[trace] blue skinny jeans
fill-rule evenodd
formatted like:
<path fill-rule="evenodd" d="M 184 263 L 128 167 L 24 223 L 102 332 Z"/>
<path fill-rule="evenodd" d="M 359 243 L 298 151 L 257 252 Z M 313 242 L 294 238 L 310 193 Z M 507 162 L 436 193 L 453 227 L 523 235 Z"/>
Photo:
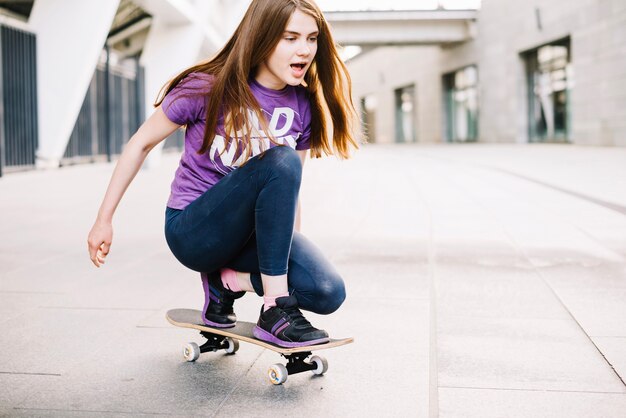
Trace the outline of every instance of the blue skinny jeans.
<path fill-rule="evenodd" d="M 293 231 L 302 171 L 302 165 L 296 151 L 286 146 L 277 146 L 251 159 L 243 166 L 232 171 L 183 210 L 166 208 L 165 236 L 172 253 L 186 267 L 199 272 L 214 272 L 226 267 L 238 271 L 251 273 L 251 281 L 256 293 L 262 297 L 263 291 L 260 273 L 272 276 L 287 274 L 290 293 L 295 295 L 302 309 L 321 314 L 329 314 L 338 309 L 345 299 L 344 282 L 333 266 L 314 245 L 304 235 Z"/>

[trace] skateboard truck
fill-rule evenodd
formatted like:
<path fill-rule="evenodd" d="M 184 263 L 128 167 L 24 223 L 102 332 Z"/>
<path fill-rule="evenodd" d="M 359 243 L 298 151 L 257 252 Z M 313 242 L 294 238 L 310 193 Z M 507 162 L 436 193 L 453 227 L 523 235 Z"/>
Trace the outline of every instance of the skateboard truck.
<path fill-rule="evenodd" d="M 307 358 L 312 355 L 311 351 L 286 354 L 280 353 L 287 361 L 287 365 L 279 363 L 272 365 L 268 371 L 269 378 L 272 384 L 279 385 L 284 383 L 290 375 L 311 371 L 316 375 L 321 375 L 328 370 L 328 363 L 326 359 L 317 355 L 312 357 L 307 362 Z M 223 349 L 229 354 L 234 354 L 239 348 L 239 341 L 228 337 L 203 331 L 199 332 L 207 341 L 199 347 L 196 343 L 189 343 L 185 345 L 183 352 L 184 357 L 188 362 L 192 362 L 198 359 L 201 353 L 210 352 L 215 352 Z"/>
<path fill-rule="evenodd" d="M 309 362 L 307 359 L 313 353 L 309 351 L 310 352 L 300 352 L 288 354 L 281 353 L 282 356 L 287 359 L 288 362 L 286 366 L 280 363 L 275 364 L 270 367 L 268 371 L 270 382 L 275 385 L 279 385 L 285 382 L 289 375 L 310 371 L 315 375 L 323 375 L 328 369 L 328 363 L 325 358 L 317 355 L 311 357 Z"/>
<path fill-rule="evenodd" d="M 227 354 L 234 354 L 239 348 L 239 341 L 236 340 L 229 337 L 224 336 L 203 331 L 199 333 L 208 340 L 200 346 L 195 343 L 187 343 L 183 348 L 183 355 L 186 361 L 193 362 L 197 360 L 201 353 L 210 352 L 210 351 L 215 352 L 222 349 L 226 351 Z"/>
<path fill-rule="evenodd" d="M 313 352 L 298 352 L 300 353 L 286 354 L 281 354 L 288 362 L 286 368 L 289 374 L 295 374 L 316 369 L 317 365 L 313 363 L 305 361 Z"/>
<path fill-rule="evenodd" d="M 239 345 L 237 341 L 232 339 L 228 337 L 223 336 L 202 331 L 200 334 L 208 340 L 205 343 L 199 347 L 201 353 L 212 351 L 214 352 L 221 349 L 225 349 L 227 353 L 231 354 L 237 351 Z M 237 345 L 237 349 L 232 350 L 228 351 L 231 344 Z"/>

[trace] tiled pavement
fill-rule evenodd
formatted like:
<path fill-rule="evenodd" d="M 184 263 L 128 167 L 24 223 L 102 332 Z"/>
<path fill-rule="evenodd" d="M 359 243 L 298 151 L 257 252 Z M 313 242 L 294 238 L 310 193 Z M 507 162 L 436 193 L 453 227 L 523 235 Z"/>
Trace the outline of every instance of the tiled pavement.
<path fill-rule="evenodd" d="M 245 343 L 234 357 L 210 352 L 193 364 L 183 362 L 179 351 L 184 341 L 201 341 L 194 331 L 171 327 L 163 317 L 173 307 L 199 307 L 202 296 L 198 276 L 179 265 L 167 249 L 162 233 L 164 205 L 177 159 L 169 154 L 158 169 L 142 170 L 117 211 L 113 249 L 104 269 L 95 269 L 88 260 L 85 240 L 112 169 L 108 163 L 5 175 L 0 182 L 0 416 L 110 417 L 115 416 L 275 416 L 277 411 L 288 416 L 423 417 L 622 417 L 626 403 L 626 149 L 539 145 L 473 145 L 454 146 L 367 145 L 346 163 L 330 158 L 306 161 L 302 192 L 303 230 L 337 266 L 347 283 L 348 297 L 342 309 L 329 317 L 313 316 L 312 321 L 337 336 L 355 336 L 355 344 L 325 352 L 331 366 L 326 376 L 295 375 L 279 388 L 267 383 L 266 368 L 281 359 L 276 354 Z M 250 294 L 235 305 L 240 318 L 255 320 L 261 300 Z"/>

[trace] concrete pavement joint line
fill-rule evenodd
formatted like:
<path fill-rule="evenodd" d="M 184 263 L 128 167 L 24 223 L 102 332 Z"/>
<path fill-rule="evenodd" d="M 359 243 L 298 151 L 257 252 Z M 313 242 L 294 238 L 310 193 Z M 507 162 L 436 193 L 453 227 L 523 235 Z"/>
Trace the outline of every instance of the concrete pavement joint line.
<path fill-rule="evenodd" d="M 574 197 L 584 200 L 611 210 L 615 210 L 621 214 L 626 214 L 626 207 L 598 199 L 543 182 L 514 172 L 480 163 L 472 163 L 465 161 L 460 161 L 443 157 L 438 157 L 430 155 L 426 155 L 427 158 L 431 158 L 436 160 L 440 160 L 446 163 L 452 163 L 464 165 L 475 168 L 492 171 L 501 172 L 513 177 L 521 178 L 522 180 L 537 184 L 548 189 L 556 190 Z M 613 253 L 621 258 L 623 256 L 608 246 L 595 236 L 573 223 L 569 222 L 574 228 L 605 249 Z"/>
<path fill-rule="evenodd" d="M 503 224 L 503 231 L 508 238 L 521 253 L 521 254 L 532 268 L 535 273 L 547 287 L 572 319 L 587 338 L 589 342 L 593 345 L 621 382 L 624 387 L 626 383 L 614 367 L 609 361 L 604 354 L 593 340 L 587 333 L 582 325 L 572 313 L 564 301 L 559 295 L 543 274 L 539 268 L 534 264 L 529 256 L 509 232 Z M 506 172 L 504 170 L 500 170 Z"/>
<path fill-rule="evenodd" d="M 434 239 L 432 235 L 432 228 L 429 228 L 429 259 L 432 261 L 429 261 L 430 301 L 429 312 L 430 316 L 429 345 L 429 380 L 430 384 L 429 399 L 429 410 L 430 418 L 436 418 L 439 416 L 438 403 L 438 394 L 439 386 L 438 382 L 437 341 L 437 301 L 438 289 L 435 269 L 436 271 L 436 250 L 434 246 Z"/>
<path fill-rule="evenodd" d="M 562 321 L 571 322 L 571 318 L 553 318 L 549 317 L 535 316 L 526 315 L 524 316 L 517 316 L 519 317 L 511 316 L 507 317 L 507 319 L 519 320 L 523 319 L 524 320 L 530 320 L 553 321 Z M 492 316 L 484 315 L 462 315 L 446 314 L 445 317 L 448 318 L 458 318 L 477 319 L 486 320 L 495 319 L 499 319 Z"/>
<path fill-rule="evenodd" d="M 32 411 L 46 411 L 65 412 L 69 412 L 101 414 L 103 413 L 110 414 L 121 414 L 134 416 L 141 415 L 152 416 L 156 415 L 161 416 L 180 416 L 180 414 L 173 414 L 153 412 L 145 412 L 123 411 L 94 410 L 70 409 L 61 409 L 39 408 L 14 407 L 13 410 Z"/>
<path fill-rule="evenodd" d="M 480 390 L 486 390 L 509 391 L 532 392 L 542 392 L 565 393 L 573 393 L 596 394 L 605 394 L 622 395 L 622 396 L 626 395 L 626 392 L 617 392 L 595 391 L 566 390 L 546 389 L 539 389 L 517 388 L 506 388 L 484 387 L 477 387 L 455 386 L 440 386 L 440 388 L 447 389 L 457 389 Z"/>
<path fill-rule="evenodd" d="M 550 284 L 541 271 L 533 262 L 524 249 L 517 241 L 509 231 L 506 226 L 497 215 L 479 199 L 476 199 L 464 189 L 460 187 L 448 176 L 447 178 L 450 183 L 454 185 L 469 198 L 485 210 L 485 213 L 490 213 L 494 219 L 498 219 L 504 234 L 517 253 L 521 255 L 532 269 L 550 291 L 570 317 L 577 325 L 582 332 L 587 338 L 589 342 L 593 345 L 621 382 L 624 387 L 626 383 L 624 380 L 595 343 L 591 337 L 587 333 L 582 325 L 576 318 L 556 291 Z M 493 169 L 496 171 L 501 171 L 511 175 L 505 170 Z"/>
<path fill-rule="evenodd" d="M 358 300 L 363 301 L 372 300 L 379 301 L 383 300 L 400 301 L 413 301 L 411 302 L 429 300 L 429 298 L 423 297 L 395 297 L 391 296 L 379 297 L 368 297 L 350 296 L 351 301 L 352 300 Z"/>
<path fill-rule="evenodd" d="M 606 208 L 617 212 L 623 215 L 626 215 L 626 207 L 615 203 L 610 202 L 590 196 L 554 185 L 513 172 L 504 169 L 486 166 L 482 166 L 493 170 L 502 172 L 543 186 L 590 202 Z"/>
<path fill-rule="evenodd" d="M 614 336 L 608 335 L 604 336 L 600 335 L 590 335 L 591 338 L 626 338 L 626 336 Z"/>
<path fill-rule="evenodd" d="M 0 371 L 0 374 L 11 375 L 23 375 L 44 376 L 48 376 L 59 377 L 63 376 L 61 374 L 53 373 L 47 373 L 27 372 L 12 372 Z"/>
<path fill-rule="evenodd" d="M 590 202 L 595 204 L 617 212 L 623 215 L 626 215 L 626 207 L 615 203 L 610 202 L 590 196 L 536 179 L 511 171 L 497 167 L 490 166 L 485 164 L 466 162 L 468 161 L 459 161 L 443 157 L 437 157 L 426 154 L 422 154 L 429 158 L 440 160 L 450 163 L 463 164 L 501 172 L 511 176 L 517 177 L 527 181 L 535 183 L 540 185 Z"/>
<path fill-rule="evenodd" d="M 615 211 L 626 216 L 626 207 L 621 205 L 580 193 L 558 186 L 521 174 L 501 168 L 478 163 L 472 163 L 465 161 L 454 161 L 441 157 L 429 157 L 439 159 L 449 162 L 453 162 L 484 169 L 492 171 L 498 171 L 506 174 L 510 176 L 519 178 L 523 180 L 543 186 L 543 187 L 558 191 L 595 204 Z M 598 242 L 596 238 L 592 236 L 585 231 L 579 228 L 580 232 L 581 231 Z"/>
<path fill-rule="evenodd" d="M 135 311 L 142 312 L 140 311 L 156 312 L 160 309 L 136 308 L 118 308 L 96 307 L 79 307 L 47 306 L 40 306 L 39 309 L 51 309 L 74 310 L 93 310 L 116 311 Z"/>
<path fill-rule="evenodd" d="M 141 325 L 137 325 L 136 328 L 145 329 L 164 329 L 173 330 L 176 329 L 170 326 L 157 326 Z"/>
<path fill-rule="evenodd" d="M 447 175 L 443 174 L 447 179 L 449 183 L 453 185 L 462 192 L 477 205 L 483 208 L 486 213 L 490 213 L 494 219 L 498 219 L 502 229 L 502 232 L 518 254 L 522 256 L 535 273 L 541 280 L 560 304 L 561 306 L 582 332 L 586 336 L 588 341 L 592 344 L 620 381 L 626 387 L 626 382 L 609 361 L 586 331 L 580 322 L 576 318 L 556 291 L 550 284 L 541 271 L 532 261 L 524 249 L 508 230 L 506 226 L 497 215 L 489 207 L 485 206 L 481 200 L 476 198 L 461 187 Z M 501 171 L 507 174 L 506 170 L 493 169 L 496 171 Z M 465 163 L 471 166 L 473 164 Z"/>
<path fill-rule="evenodd" d="M 25 294 L 32 295 L 36 294 L 47 295 L 66 295 L 69 293 L 63 292 L 52 292 L 32 291 L 6 291 L 0 290 L 0 294 Z"/>
<path fill-rule="evenodd" d="M 254 365 L 258 360 L 263 353 L 268 350 L 263 348 L 254 360 L 237 381 L 237 382 L 220 403 L 216 408 L 214 413 L 210 417 L 216 417 L 225 404 L 231 397 L 235 390 L 240 387 L 244 379 L 248 374 Z"/>
<path fill-rule="evenodd" d="M 622 377 L 615 368 L 598 346 L 593 340 L 591 336 L 589 336 L 582 325 L 575 317 L 554 289 L 550 284 L 548 280 L 544 277 L 542 272 L 534 266 L 533 267 L 537 275 L 538 275 L 559 301 L 567 312 L 590 342 L 596 349 L 617 377 L 621 381 L 622 385 L 626 387 L 626 383 Z M 533 265 L 531 260 L 524 254 L 530 264 Z"/>
<path fill-rule="evenodd" d="M 434 236 L 432 211 L 424 194 L 418 192 L 418 186 L 411 171 L 408 176 L 415 187 L 412 188 L 416 195 L 424 204 L 428 218 L 428 231 L 427 258 L 428 260 L 427 267 L 429 282 L 429 353 L 428 357 L 429 361 L 429 403 L 428 410 L 429 418 L 439 418 L 438 399 L 438 389 L 439 391 L 438 376 L 437 347 L 437 299 L 436 260 L 436 250 Z"/>

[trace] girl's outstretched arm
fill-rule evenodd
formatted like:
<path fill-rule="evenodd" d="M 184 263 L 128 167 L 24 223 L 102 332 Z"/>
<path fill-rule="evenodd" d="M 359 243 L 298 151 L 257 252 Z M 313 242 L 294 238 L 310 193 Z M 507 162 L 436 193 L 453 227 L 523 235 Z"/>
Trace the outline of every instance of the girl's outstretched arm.
<path fill-rule="evenodd" d="M 180 127 L 168 119 L 162 109 L 158 107 L 155 111 L 141 126 L 125 146 L 113 172 L 112 176 L 95 222 L 88 236 L 88 248 L 90 259 L 97 268 L 103 264 L 111 246 L 113 233 L 112 220 L 115 211 L 125 192 L 140 168 L 149 152 L 158 144 Z"/>

